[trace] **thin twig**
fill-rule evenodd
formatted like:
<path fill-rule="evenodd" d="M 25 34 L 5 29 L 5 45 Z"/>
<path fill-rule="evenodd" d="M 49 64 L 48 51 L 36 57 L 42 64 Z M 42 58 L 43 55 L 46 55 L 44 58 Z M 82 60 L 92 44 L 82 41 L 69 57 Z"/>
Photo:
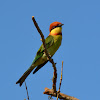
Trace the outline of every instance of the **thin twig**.
<path fill-rule="evenodd" d="M 61 73 L 60 83 L 59 86 L 59 90 L 58 91 L 60 92 L 61 85 L 62 81 L 63 69 L 63 60 L 62 62 Z"/>
<path fill-rule="evenodd" d="M 27 99 L 29 100 L 29 96 L 27 86 L 25 81 L 25 86 L 27 94 Z"/>
<path fill-rule="evenodd" d="M 60 82 L 59 86 L 59 90 L 57 92 L 57 99 L 55 100 L 58 100 L 58 97 L 60 92 L 62 80 L 63 68 L 63 60 L 62 62 L 61 73 Z"/>
<path fill-rule="evenodd" d="M 32 19 L 36 28 L 40 35 L 42 39 L 44 49 L 45 55 L 46 53 L 47 58 L 52 64 L 54 70 L 53 79 L 53 84 L 52 88 L 54 91 L 55 93 L 56 91 L 56 85 L 57 75 L 57 71 L 56 66 L 53 60 L 48 53 L 45 42 L 45 40 L 44 36 L 37 23 L 33 15 L 32 18 Z"/>

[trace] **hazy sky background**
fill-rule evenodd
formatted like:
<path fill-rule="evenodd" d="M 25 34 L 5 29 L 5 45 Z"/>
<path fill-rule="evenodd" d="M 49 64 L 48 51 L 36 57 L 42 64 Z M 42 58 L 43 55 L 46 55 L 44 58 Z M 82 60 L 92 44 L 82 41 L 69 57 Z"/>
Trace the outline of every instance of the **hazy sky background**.
<path fill-rule="evenodd" d="M 51 22 L 58 21 L 64 23 L 63 30 L 63 36 L 62 45 L 54 56 L 54 60 L 57 64 L 58 73 L 57 86 L 58 87 L 60 77 L 61 65 L 62 60 L 64 61 L 63 78 L 61 90 L 62 93 L 76 97 L 81 100 L 96 100 L 100 98 L 100 41 L 100 0 L 15 0 L 1 0 L 0 3 L 0 80 L 1 78 L 0 85 L 0 100 L 23 100 L 27 97 L 24 83 L 21 88 L 17 85 L 15 83 L 28 68 L 31 64 L 34 58 L 36 53 L 40 46 L 42 42 L 39 40 L 41 39 L 32 21 L 32 16 L 35 16 L 36 20 L 38 23 L 46 38 L 49 33 L 49 26 Z M 52 83 L 51 78 L 52 80 L 53 72 L 52 66 L 49 62 L 45 66 L 34 75 L 33 76 L 32 72 L 26 80 L 29 92 L 30 100 L 47 100 L 48 96 L 43 94 L 44 89 L 45 87 L 52 88 Z"/>

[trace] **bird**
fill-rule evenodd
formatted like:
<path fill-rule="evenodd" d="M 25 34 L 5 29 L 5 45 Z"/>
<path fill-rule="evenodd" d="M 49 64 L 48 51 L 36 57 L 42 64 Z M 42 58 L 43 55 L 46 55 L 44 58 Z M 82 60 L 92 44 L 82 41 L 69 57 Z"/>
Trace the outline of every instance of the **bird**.
<path fill-rule="evenodd" d="M 50 32 L 48 36 L 45 40 L 45 42 L 48 53 L 51 57 L 53 56 L 60 46 L 62 41 L 62 26 L 65 25 L 60 22 L 56 22 L 58 21 L 51 23 L 50 26 L 49 30 Z M 27 77 L 32 71 L 34 69 L 36 70 L 33 71 L 33 75 L 34 74 L 48 62 L 48 60 L 46 54 L 45 55 L 43 44 L 42 44 L 37 52 L 35 57 L 31 65 L 27 70 L 16 83 L 17 84 L 21 85 L 20 86 L 20 88 Z"/>

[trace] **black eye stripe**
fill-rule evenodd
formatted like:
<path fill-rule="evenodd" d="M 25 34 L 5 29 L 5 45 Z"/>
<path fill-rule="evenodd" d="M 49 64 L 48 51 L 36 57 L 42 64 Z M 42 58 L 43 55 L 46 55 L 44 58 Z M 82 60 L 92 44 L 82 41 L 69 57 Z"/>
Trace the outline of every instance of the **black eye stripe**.
<path fill-rule="evenodd" d="M 59 26 L 53 26 L 51 30 L 57 27 L 61 27 Z"/>

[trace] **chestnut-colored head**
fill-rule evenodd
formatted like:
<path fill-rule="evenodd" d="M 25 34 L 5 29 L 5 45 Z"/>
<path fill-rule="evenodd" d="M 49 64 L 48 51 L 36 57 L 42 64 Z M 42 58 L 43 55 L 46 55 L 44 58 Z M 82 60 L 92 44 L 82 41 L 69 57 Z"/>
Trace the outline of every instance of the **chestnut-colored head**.
<path fill-rule="evenodd" d="M 65 25 L 59 22 L 54 22 L 50 24 L 50 29 L 49 27 L 50 34 L 48 35 L 55 35 L 61 33 L 62 29 L 62 27 L 60 26 Z"/>

